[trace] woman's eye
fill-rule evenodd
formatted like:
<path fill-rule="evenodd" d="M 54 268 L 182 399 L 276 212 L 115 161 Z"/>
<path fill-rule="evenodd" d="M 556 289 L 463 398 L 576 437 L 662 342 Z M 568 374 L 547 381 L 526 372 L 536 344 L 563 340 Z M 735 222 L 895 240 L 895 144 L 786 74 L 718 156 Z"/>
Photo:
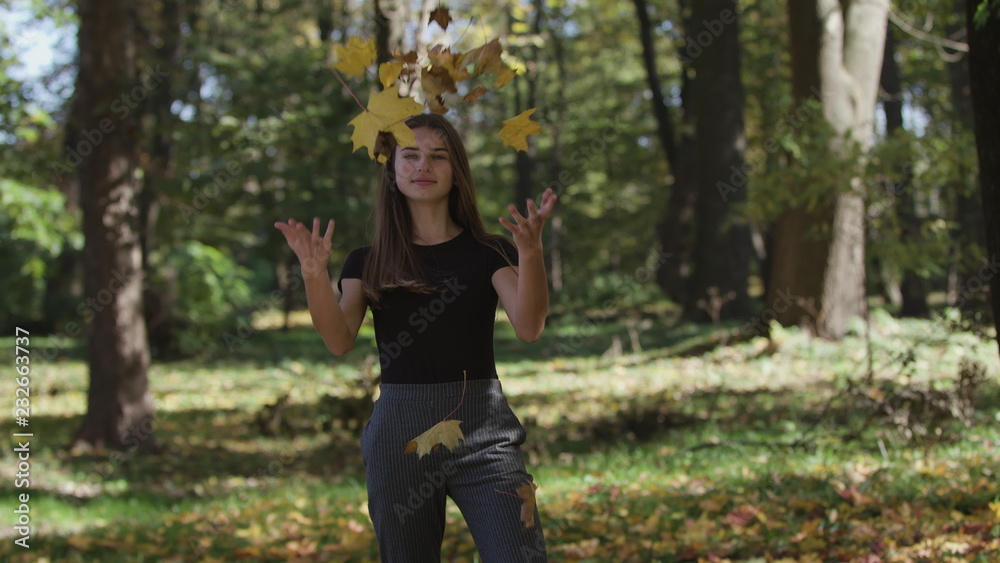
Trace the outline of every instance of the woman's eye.
<path fill-rule="evenodd" d="M 408 153 L 403 156 L 404 159 L 409 159 L 411 160 L 416 158 L 416 155 L 412 153 Z"/>

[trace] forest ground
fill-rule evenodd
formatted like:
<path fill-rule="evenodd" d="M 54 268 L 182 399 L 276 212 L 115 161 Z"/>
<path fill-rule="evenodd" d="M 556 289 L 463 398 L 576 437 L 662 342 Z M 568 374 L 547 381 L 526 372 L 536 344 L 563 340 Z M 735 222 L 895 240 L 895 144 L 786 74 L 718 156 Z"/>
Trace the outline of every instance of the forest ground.
<path fill-rule="evenodd" d="M 819 341 L 796 329 L 773 329 L 773 343 L 763 338 L 716 344 L 747 326 L 691 326 L 653 319 L 645 322 L 604 315 L 554 317 L 541 341 L 530 345 L 517 341 L 506 322 L 497 323 L 497 361 L 505 393 L 529 432 L 525 449 L 552 561 L 996 561 L 1000 556 L 1000 369 L 995 342 L 939 320 L 900 320 L 876 309 L 869 339 L 861 322 L 843 342 Z M 16 561 L 377 561 L 357 437 L 371 404 L 363 392 L 372 374 L 372 330 L 364 326 L 358 347 L 343 359 L 330 356 L 302 314 L 295 314 L 292 331 L 274 330 L 275 318 L 257 318 L 254 331 L 198 359 L 154 363 L 149 378 L 158 413 L 152 428 L 165 453 L 151 456 L 65 451 L 86 406 L 87 374 L 80 346 L 69 348 L 49 363 L 39 358 L 50 342 L 33 337 L 30 488 L 16 488 L 18 461 L 11 445 L 0 454 L 1 559 Z M 474 545 L 458 510 L 450 501 L 443 553 L 447 561 L 474 561 Z M 30 548 L 16 546 L 19 494 L 30 493 Z M 13 366 L 13 338 L 0 339 L 2 361 Z M 0 391 L 14 403 L 14 374 L 0 380 Z M 12 408 L 3 410 L 0 424 L 17 433 Z M 969 393 L 962 395 L 955 384 L 964 365 Z M 979 374 L 969 361 L 985 367 L 985 380 L 972 384 Z"/>

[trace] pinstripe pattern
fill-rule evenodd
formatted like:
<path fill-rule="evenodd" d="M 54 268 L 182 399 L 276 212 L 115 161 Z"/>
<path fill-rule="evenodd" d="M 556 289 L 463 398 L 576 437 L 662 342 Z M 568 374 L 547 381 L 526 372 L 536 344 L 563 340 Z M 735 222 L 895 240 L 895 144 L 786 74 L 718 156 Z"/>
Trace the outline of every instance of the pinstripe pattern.
<path fill-rule="evenodd" d="M 514 496 L 518 487 L 533 479 L 525 470 L 520 448 L 526 437 L 525 430 L 509 407 L 498 380 L 468 380 L 462 405 L 451 418 L 460 421 L 465 440 L 452 451 L 443 447 L 421 458 L 414 454 L 404 454 L 406 443 L 439 422 L 455 408 L 462 396 L 463 382 L 432 384 L 383 384 L 371 417 L 362 434 L 362 452 L 365 463 L 370 515 L 374 524 L 382 561 L 439 563 L 444 529 L 446 496 L 451 496 L 462 512 L 484 563 L 546 561 L 545 542 L 536 508 L 534 528 L 525 530 L 520 517 L 522 501 Z"/>

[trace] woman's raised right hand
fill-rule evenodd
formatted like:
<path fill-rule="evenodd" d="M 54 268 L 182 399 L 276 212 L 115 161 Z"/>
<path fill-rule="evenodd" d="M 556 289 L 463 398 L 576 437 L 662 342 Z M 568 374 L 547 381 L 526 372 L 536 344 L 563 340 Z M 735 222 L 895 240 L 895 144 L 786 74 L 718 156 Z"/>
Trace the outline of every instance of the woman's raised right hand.
<path fill-rule="evenodd" d="M 320 218 L 314 218 L 311 232 L 306 228 L 305 224 L 290 218 L 287 223 L 277 221 L 274 226 L 281 231 L 290 247 L 299 259 L 304 277 L 309 277 L 326 271 L 331 251 L 335 221 L 330 218 L 326 233 L 320 236 Z"/>

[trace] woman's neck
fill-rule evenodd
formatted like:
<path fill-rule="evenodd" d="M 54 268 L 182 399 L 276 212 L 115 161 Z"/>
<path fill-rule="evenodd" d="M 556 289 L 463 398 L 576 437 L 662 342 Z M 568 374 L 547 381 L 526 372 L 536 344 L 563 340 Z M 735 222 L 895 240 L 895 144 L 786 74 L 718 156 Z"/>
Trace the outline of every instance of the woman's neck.
<path fill-rule="evenodd" d="M 434 245 L 453 239 L 462 231 L 462 227 L 453 221 L 446 205 L 429 206 L 415 205 L 410 205 L 410 211 L 412 222 L 412 228 L 411 241 L 416 244 L 423 245 Z"/>

